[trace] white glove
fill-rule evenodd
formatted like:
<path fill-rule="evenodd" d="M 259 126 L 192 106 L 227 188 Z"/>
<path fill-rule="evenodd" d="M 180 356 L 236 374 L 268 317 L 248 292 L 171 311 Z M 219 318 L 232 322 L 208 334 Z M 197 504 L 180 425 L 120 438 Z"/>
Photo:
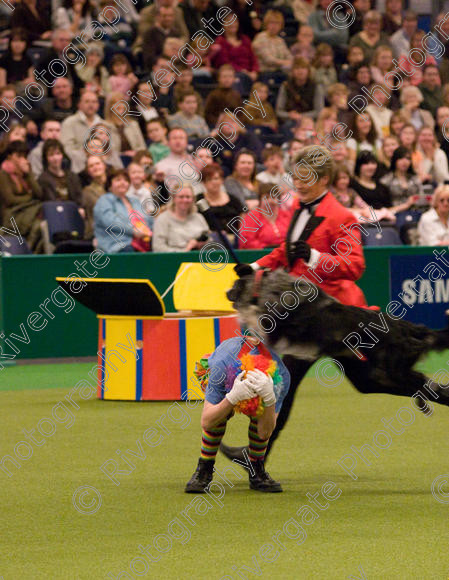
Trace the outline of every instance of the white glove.
<path fill-rule="evenodd" d="M 242 379 L 246 371 L 242 371 L 236 378 L 233 385 L 232 390 L 225 395 L 231 405 L 235 406 L 238 402 L 255 397 L 257 394 L 247 379 Z"/>
<path fill-rule="evenodd" d="M 254 390 L 262 399 L 266 407 L 274 405 L 276 401 L 274 391 L 274 385 L 272 377 L 257 369 L 256 370 L 247 372 L 246 379 Z"/>

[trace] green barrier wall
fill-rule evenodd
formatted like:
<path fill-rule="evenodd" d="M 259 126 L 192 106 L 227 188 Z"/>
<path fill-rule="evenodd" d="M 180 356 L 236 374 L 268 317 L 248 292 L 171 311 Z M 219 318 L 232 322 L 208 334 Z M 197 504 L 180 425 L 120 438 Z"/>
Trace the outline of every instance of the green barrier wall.
<path fill-rule="evenodd" d="M 12 333 L 22 336 L 20 325 L 23 324 L 28 334 L 29 344 L 22 343 L 15 337 L 14 344 L 19 345 L 20 351 L 15 358 L 32 358 L 86 356 L 94 356 L 97 349 L 97 320 L 95 314 L 77 302 L 71 312 L 65 312 L 71 306 L 60 307 L 51 302 L 46 305 L 55 318 L 49 319 L 46 327 L 39 331 L 32 331 L 27 324 L 27 317 L 33 312 L 44 312 L 38 307 L 59 287 L 54 279 L 58 276 L 83 275 L 76 270 L 75 260 L 81 263 L 88 260 L 88 255 L 66 255 L 0 257 L 0 327 L 7 337 Z M 181 262 L 199 262 L 199 253 L 150 254 L 109 255 L 110 263 L 101 269 L 97 269 L 98 277 L 113 278 L 149 278 L 161 295 L 173 280 Z M 365 253 L 367 269 L 360 283 L 369 304 L 377 304 L 383 309 L 390 300 L 389 291 L 389 255 L 408 255 L 431 254 L 433 248 L 401 247 L 385 248 L 366 248 Z M 265 254 L 265 251 L 237 251 L 242 261 L 251 262 Z M 171 291 L 165 299 L 167 312 L 174 310 Z M 14 353 L 1 339 L 4 354 Z M 57 293 L 55 300 L 62 304 L 62 293 Z M 88 269 L 92 274 L 96 268 L 88 265 Z M 220 254 L 216 253 L 212 256 L 216 261 Z"/>

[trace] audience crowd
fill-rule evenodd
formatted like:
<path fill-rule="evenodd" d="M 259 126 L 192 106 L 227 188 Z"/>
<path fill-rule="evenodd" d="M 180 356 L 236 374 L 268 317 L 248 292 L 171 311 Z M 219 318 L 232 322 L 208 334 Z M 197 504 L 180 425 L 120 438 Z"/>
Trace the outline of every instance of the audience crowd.
<path fill-rule="evenodd" d="M 74 203 L 84 225 L 83 240 L 106 252 L 179 252 L 197 250 L 216 236 L 217 223 L 236 248 L 276 247 L 284 239 L 297 198 L 292 180 L 296 154 L 303 146 L 325 143 L 337 167 L 330 191 L 359 219 L 372 218 L 371 207 L 385 226 L 396 229 L 403 244 L 449 245 L 449 15 L 441 14 L 435 19 L 406 10 L 402 0 L 353 0 L 354 17 L 349 28 L 334 27 L 325 16 L 332 0 L 156 0 L 152 3 L 141 0 L 21 0 L 3 7 L 0 66 L 0 223 L 10 230 L 12 217 L 33 253 L 48 252 L 45 242 L 45 202 Z M 194 201 L 206 199 L 216 219 L 201 215 Z M 348 11 L 348 1 L 336 8 Z M 73 232 L 67 232 L 65 242 L 73 239 Z"/>

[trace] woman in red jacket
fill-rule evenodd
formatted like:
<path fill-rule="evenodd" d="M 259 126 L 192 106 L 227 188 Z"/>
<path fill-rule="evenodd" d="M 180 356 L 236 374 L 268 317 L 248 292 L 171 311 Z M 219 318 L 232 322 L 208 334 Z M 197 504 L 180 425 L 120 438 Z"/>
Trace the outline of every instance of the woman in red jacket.
<path fill-rule="evenodd" d="M 245 216 L 243 225 L 241 229 L 243 233 L 239 235 L 239 249 L 259 249 L 279 246 L 285 239 L 289 223 L 291 219 L 293 211 L 293 207 L 289 209 L 282 205 L 276 197 L 271 194 L 272 188 L 276 187 L 275 184 L 266 183 L 259 186 L 259 202 L 258 207 Z"/>

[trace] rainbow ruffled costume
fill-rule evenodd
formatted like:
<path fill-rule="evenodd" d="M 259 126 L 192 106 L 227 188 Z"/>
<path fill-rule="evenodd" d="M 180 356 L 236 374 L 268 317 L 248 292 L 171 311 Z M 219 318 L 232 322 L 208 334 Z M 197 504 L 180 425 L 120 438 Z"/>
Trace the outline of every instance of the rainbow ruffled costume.
<path fill-rule="evenodd" d="M 255 347 L 251 347 L 245 342 L 235 360 L 230 364 L 226 366 L 226 375 L 224 387 L 227 393 L 231 391 L 236 378 L 242 371 L 259 370 L 271 376 L 274 386 L 274 390 L 276 401 L 283 388 L 283 380 L 278 365 L 264 345 L 260 343 Z M 257 396 L 240 402 L 233 408 L 236 412 L 245 414 L 251 417 L 258 417 L 264 412 L 264 405 L 260 396 Z M 210 355 L 206 355 L 197 362 L 194 374 L 200 382 L 203 391 L 205 393 L 209 379 L 210 371 L 208 360 Z M 260 354 L 250 354 L 251 348 L 257 348 Z"/>

